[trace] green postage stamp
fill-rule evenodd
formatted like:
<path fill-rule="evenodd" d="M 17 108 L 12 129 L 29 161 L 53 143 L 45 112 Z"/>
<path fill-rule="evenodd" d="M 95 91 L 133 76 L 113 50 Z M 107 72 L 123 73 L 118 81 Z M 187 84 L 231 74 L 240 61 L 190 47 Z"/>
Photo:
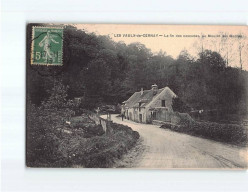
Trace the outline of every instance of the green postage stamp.
<path fill-rule="evenodd" d="M 50 27 L 38 26 L 34 26 L 32 29 L 32 37 L 31 58 L 31 65 L 59 65 L 59 66 L 63 65 L 63 28 L 61 27 Z"/>

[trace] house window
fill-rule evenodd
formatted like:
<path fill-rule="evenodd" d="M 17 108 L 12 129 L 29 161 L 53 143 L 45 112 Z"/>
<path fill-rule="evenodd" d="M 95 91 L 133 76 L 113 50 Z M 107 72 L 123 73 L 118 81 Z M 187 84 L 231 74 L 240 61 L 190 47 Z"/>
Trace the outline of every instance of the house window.
<path fill-rule="evenodd" d="M 161 101 L 162 107 L 165 107 L 165 100 L 163 100 Z"/>

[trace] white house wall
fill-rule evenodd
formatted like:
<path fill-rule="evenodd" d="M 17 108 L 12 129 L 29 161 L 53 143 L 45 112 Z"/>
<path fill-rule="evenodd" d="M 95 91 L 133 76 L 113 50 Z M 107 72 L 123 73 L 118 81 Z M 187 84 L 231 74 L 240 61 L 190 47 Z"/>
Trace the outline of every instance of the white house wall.
<path fill-rule="evenodd" d="M 154 98 L 157 98 L 148 105 L 149 108 L 161 107 L 162 105 L 162 100 L 165 100 L 165 106 L 169 109 L 167 110 L 172 111 L 172 102 L 173 94 L 169 93 L 171 92 L 167 90 L 169 89 L 167 89 L 163 90 L 157 97 Z"/>
<path fill-rule="evenodd" d="M 126 111 L 126 118 L 130 118 L 128 119 L 136 122 L 139 122 L 146 123 L 146 111 L 145 113 L 146 109 L 142 107 L 141 107 L 139 112 L 139 108 L 130 108 L 127 110 Z M 142 114 L 142 121 L 140 121 L 139 115 Z"/>

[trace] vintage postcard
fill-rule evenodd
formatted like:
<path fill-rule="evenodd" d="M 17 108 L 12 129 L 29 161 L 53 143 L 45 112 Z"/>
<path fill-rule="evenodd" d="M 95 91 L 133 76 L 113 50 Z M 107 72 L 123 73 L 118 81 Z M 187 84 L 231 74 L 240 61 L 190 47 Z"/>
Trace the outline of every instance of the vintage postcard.
<path fill-rule="evenodd" d="M 36 24 L 27 24 L 27 52 L 26 69 L 27 73 L 26 100 L 26 167 L 61 167 L 84 168 L 122 168 L 147 169 L 247 169 L 248 163 L 248 26 L 174 25 L 85 24 Z"/>

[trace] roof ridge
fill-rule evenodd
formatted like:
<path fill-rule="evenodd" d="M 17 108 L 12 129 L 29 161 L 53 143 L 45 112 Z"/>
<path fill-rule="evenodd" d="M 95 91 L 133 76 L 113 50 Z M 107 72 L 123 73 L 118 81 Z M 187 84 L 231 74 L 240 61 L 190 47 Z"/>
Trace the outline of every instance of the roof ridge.
<path fill-rule="evenodd" d="M 147 90 L 143 90 L 143 92 L 146 91 L 151 91 L 153 89 L 145 89 Z M 164 87 L 157 90 L 161 90 L 167 87 Z M 142 91 L 137 91 L 138 93 Z M 135 93 L 136 93 L 136 92 L 135 91 Z"/>
<path fill-rule="evenodd" d="M 168 91 L 171 95 L 175 95 L 175 94 L 170 88 L 166 86 L 167 87 L 165 87 L 158 89 L 158 91 L 156 95 L 153 95 L 152 90 L 153 89 L 144 90 L 143 89 L 143 93 L 141 93 L 142 91 L 138 91 L 134 92 L 132 96 L 130 97 L 129 98 L 126 102 L 126 103 L 128 107 L 132 107 L 134 106 L 142 100 L 146 100 L 147 102 L 143 105 L 147 105 L 150 104 L 153 100 L 157 99 L 157 98 L 161 93 L 162 91 L 167 90 L 168 90 Z"/>

